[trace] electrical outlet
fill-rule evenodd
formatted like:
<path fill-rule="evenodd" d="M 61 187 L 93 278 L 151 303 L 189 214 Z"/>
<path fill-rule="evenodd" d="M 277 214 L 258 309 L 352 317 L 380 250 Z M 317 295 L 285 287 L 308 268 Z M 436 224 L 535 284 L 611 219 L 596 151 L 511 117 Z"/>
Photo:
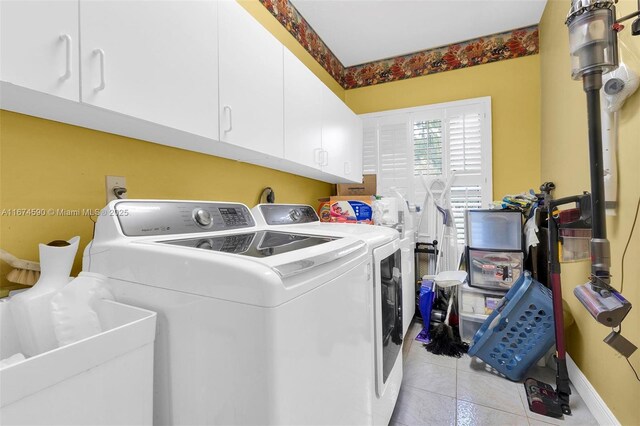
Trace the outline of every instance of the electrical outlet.
<path fill-rule="evenodd" d="M 126 178 L 122 176 L 106 176 L 106 202 L 108 203 L 113 200 L 118 199 L 114 193 L 114 188 L 120 187 L 122 188 L 126 188 Z M 120 198 L 127 198 L 127 194 L 125 192 Z"/>

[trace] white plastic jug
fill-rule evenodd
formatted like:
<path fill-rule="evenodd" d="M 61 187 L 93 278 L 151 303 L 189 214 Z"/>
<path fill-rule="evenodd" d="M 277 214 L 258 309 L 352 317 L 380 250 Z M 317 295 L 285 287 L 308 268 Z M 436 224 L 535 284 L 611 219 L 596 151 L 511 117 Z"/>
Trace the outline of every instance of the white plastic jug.
<path fill-rule="evenodd" d="M 51 301 L 52 315 L 54 329 L 58 344 L 61 347 L 98 334 L 103 331 L 98 315 L 93 306 L 101 299 L 109 299 L 113 301 L 113 297 L 107 288 L 107 277 L 98 273 L 80 272 L 77 278 L 72 281 L 61 290 L 54 295 Z"/>
<path fill-rule="evenodd" d="M 69 276 L 78 247 L 80 238 L 76 236 L 69 240 L 67 246 L 54 246 L 39 244 L 41 276 L 32 288 L 11 297 L 10 302 L 11 313 L 17 330 L 23 354 L 29 357 L 51 350 L 58 347 L 51 316 L 51 298 L 70 281 Z"/>

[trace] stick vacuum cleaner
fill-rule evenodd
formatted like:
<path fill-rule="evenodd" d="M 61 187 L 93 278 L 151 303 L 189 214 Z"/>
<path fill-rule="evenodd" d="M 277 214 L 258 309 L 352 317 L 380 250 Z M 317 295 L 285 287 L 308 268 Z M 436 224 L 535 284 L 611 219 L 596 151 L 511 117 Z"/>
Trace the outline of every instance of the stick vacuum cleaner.
<path fill-rule="evenodd" d="M 544 209 L 548 218 L 548 263 L 549 283 L 552 293 L 556 347 L 556 389 L 534 379 L 527 379 L 525 383 L 530 409 L 540 414 L 555 417 L 571 414 L 569 377 L 567 369 L 561 282 L 561 270 L 558 245 L 560 227 L 581 229 L 590 228 L 592 224 L 591 205 L 591 197 L 589 193 L 557 199 L 552 199 L 551 192 L 556 188 L 552 182 L 546 182 L 540 188 L 544 196 Z M 555 214 L 558 207 L 574 203 L 579 213 L 579 218 L 571 222 L 560 224 L 558 218 Z"/>
<path fill-rule="evenodd" d="M 631 304 L 611 286 L 610 265 L 610 245 L 607 239 L 606 224 L 600 93 L 603 74 L 615 70 L 618 66 L 617 32 L 623 29 L 621 22 L 640 16 L 640 0 L 638 4 L 638 11 L 616 20 L 615 0 L 573 0 L 565 23 L 568 27 L 573 80 L 582 80 L 587 102 L 591 195 L 591 275 L 587 284 L 575 288 L 574 294 L 597 321 L 612 328 L 618 327 L 631 308 Z M 554 208 L 574 201 L 579 206 L 582 219 L 588 203 L 588 194 L 551 201 L 550 193 L 553 188 L 552 184 L 542 190 L 550 196 L 546 205 L 549 221 L 549 278 L 552 287 L 557 351 L 556 356 L 557 370 L 555 391 L 548 385 L 529 379 L 525 383 L 531 409 L 542 414 L 558 417 L 557 410 L 558 404 L 563 414 L 570 414 L 569 399 L 570 392 L 566 361 L 559 260 L 558 255 L 558 224 L 553 217 Z M 614 330 L 604 341 L 626 357 L 635 351 L 636 347 Z M 640 35 L 640 18 L 636 18 L 631 27 L 632 35 Z"/>
<path fill-rule="evenodd" d="M 565 23 L 568 27 L 572 67 L 572 79 L 582 80 L 587 102 L 590 169 L 592 204 L 591 274 L 588 283 L 575 289 L 574 294 L 594 318 L 602 324 L 612 328 L 618 327 L 630 310 L 632 305 L 611 286 L 610 265 L 610 245 L 607 239 L 605 207 L 604 170 L 602 136 L 600 90 L 603 85 L 603 74 L 615 70 L 618 66 L 617 32 L 625 28 L 620 23 L 640 15 L 640 0 L 638 4 L 638 11 L 616 19 L 614 0 L 573 0 Z M 614 331 L 604 340 L 627 358 L 635 350 L 634 346 L 620 335 L 618 331 Z M 639 18 L 632 25 L 632 35 L 640 35 Z"/>

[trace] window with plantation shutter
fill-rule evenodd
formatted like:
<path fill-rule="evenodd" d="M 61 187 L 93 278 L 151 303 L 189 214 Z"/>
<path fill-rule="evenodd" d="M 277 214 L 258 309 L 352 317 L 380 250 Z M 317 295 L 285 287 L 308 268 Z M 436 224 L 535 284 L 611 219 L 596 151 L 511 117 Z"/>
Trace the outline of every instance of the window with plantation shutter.
<path fill-rule="evenodd" d="M 365 115 L 364 166 L 365 173 L 377 173 L 378 194 L 395 196 L 388 191 L 390 187 L 402 188 L 401 192 L 407 194 L 408 200 L 421 207 L 427 195 L 423 185 L 423 176 L 445 180 L 455 172 L 450 195 L 451 208 L 460 244 L 464 243 L 464 209 L 487 207 L 492 199 L 491 126 L 491 105 L 489 97 Z M 441 217 L 432 210 L 423 222 L 419 233 L 426 242 L 437 238 L 436 231 Z"/>

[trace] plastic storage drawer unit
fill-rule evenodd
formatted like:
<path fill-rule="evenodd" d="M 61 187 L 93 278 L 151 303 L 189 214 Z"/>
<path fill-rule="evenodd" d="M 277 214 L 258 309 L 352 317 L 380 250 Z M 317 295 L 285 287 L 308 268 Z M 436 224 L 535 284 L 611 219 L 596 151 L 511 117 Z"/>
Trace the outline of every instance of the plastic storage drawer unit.
<path fill-rule="evenodd" d="M 465 238 L 467 246 L 478 249 L 511 250 L 522 250 L 522 216 L 520 212 L 509 210 L 472 210 L 465 210 Z"/>
<path fill-rule="evenodd" d="M 466 314 L 461 312 L 459 318 L 460 334 L 462 341 L 467 342 L 471 342 L 474 336 L 481 327 L 486 319 L 486 317 L 476 314 Z"/>
<path fill-rule="evenodd" d="M 462 314 L 472 314 L 484 316 L 484 320 L 497 307 L 499 302 L 505 295 L 507 291 L 479 289 L 472 287 L 465 283 L 459 287 L 459 312 Z"/>
<path fill-rule="evenodd" d="M 524 256 L 521 251 L 512 251 L 479 250 L 472 248 L 468 248 L 467 252 L 470 278 L 469 281 L 470 286 L 492 290 L 507 290 L 511 288 L 513 283 L 517 281 L 523 272 Z"/>
<path fill-rule="evenodd" d="M 104 332 L 96 335 L 24 360 L 0 370 L 0 416 L 3 425 L 151 425 L 153 414 L 153 365 L 156 313 L 107 300 L 101 300 L 95 306 Z M 0 355 L 3 359 L 21 351 L 9 307 L 11 301 L 0 301 Z"/>

